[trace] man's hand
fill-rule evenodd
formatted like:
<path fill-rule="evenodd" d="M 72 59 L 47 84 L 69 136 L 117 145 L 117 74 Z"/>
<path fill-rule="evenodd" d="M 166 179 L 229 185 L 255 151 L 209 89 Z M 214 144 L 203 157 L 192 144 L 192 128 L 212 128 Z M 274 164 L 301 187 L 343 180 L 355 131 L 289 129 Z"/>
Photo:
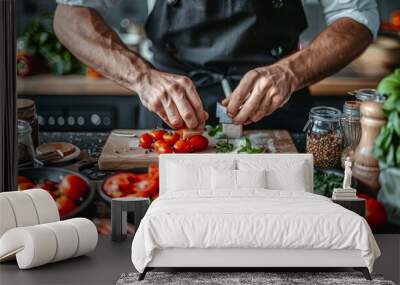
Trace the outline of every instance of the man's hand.
<path fill-rule="evenodd" d="M 294 75 L 287 67 L 277 64 L 270 66 L 257 68 L 246 73 L 232 94 L 222 102 L 227 108 L 228 115 L 232 118 L 235 124 L 248 124 L 257 122 L 269 115 L 282 106 L 288 101 L 291 95 L 295 90 L 296 82 Z"/>
<path fill-rule="evenodd" d="M 372 36 L 369 30 L 363 25 L 349 18 L 341 18 L 330 25 L 306 48 L 282 59 L 272 66 L 257 68 L 247 73 L 242 79 L 239 85 L 229 98 L 223 101 L 223 104 L 227 106 L 228 113 L 237 124 L 256 122 L 268 115 L 286 103 L 293 92 L 310 85 L 336 72 L 345 66 L 362 53 L 372 41 Z"/>
<path fill-rule="evenodd" d="M 192 81 L 187 77 L 158 71 L 150 68 L 139 77 L 137 92 L 144 106 L 152 112 L 156 113 L 166 123 L 173 128 L 191 128 L 189 129 L 203 128 L 206 120 L 208 119 L 208 114 L 204 111 L 202 102 Z"/>
<path fill-rule="evenodd" d="M 189 78 L 177 75 L 161 72 L 153 69 L 150 64 L 137 54 L 127 49 L 116 33 L 105 23 L 103 18 L 94 10 L 88 8 L 58 4 L 55 15 L 54 29 L 60 41 L 79 59 L 85 64 L 94 68 L 106 77 L 139 94 L 141 101 L 149 110 L 156 113 L 169 125 L 174 128 L 202 128 L 209 115 L 204 110 L 198 94 L 192 82 Z"/>

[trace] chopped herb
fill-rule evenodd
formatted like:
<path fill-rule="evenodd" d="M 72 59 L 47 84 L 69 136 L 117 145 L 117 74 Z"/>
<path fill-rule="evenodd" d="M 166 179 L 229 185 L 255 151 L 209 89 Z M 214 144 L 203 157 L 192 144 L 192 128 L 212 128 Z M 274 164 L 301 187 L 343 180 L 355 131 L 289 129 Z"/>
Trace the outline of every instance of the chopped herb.
<path fill-rule="evenodd" d="M 211 137 L 215 137 L 218 133 L 222 133 L 223 132 L 222 125 L 220 124 L 218 125 L 214 127 L 213 127 L 209 125 L 206 126 L 208 133 L 209 136 Z"/>
<path fill-rule="evenodd" d="M 216 143 L 216 149 L 217 153 L 228 153 L 233 151 L 234 147 L 234 145 L 227 140 L 225 141 L 220 141 Z"/>
<path fill-rule="evenodd" d="M 265 148 L 263 147 L 257 147 L 253 146 L 249 138 L 247 137 L 245 137 L 245 139 L 244 144 L 242 144 L 238 152 L 241 153 L 261 153 L 265 152 Z"/>

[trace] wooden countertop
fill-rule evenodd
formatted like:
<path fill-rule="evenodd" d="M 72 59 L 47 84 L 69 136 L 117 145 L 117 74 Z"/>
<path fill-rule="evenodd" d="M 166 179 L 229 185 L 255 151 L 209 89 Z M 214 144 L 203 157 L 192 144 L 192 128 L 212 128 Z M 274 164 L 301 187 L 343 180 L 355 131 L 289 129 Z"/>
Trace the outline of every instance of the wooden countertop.
<path fill-rule="evenodd" d="M 107 95 L 134 96 L 134 93 L 126 89 L 107 79 L 90 79 L 84 76 L 80 75 L 57 76 L 51 75 L 38 75 L 30 77 L 17 79 L 17 86 L 18 94 L 23 95 Z M 372 78 L 367 78 L 358 76 L 342 74 L 329 77 L 315 84 L 310 87 L 313 96 L 345 96 L 350 91 L 367 88 L 376 88 L 380 79 Z"/>

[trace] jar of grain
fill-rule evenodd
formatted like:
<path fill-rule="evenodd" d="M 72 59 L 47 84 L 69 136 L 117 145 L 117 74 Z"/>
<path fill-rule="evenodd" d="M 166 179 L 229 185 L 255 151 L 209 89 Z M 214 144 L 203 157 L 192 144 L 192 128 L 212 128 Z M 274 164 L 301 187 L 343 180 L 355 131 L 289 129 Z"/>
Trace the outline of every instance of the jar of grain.
<path fill-rule="evenodd" d="M 307 131 L 306 146 L 306 151 L 314 155 L 314 166 L 320 168 L 335 168 L 340 165 L 340 161 L 342 146 L 342 136 L 340 124 L 341 111 L 335 108 L 324 106 L 311 108 L 309 115 L 309 120 L 303 131 Z"/>

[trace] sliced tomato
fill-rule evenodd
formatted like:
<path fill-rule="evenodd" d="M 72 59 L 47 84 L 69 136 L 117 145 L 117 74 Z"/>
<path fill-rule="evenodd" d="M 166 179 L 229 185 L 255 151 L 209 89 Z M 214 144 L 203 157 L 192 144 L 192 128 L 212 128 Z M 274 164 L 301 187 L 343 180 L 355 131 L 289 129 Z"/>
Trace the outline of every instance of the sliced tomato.
<path fill-rule="evenodd" d="M 150 134 L 155 140 L 162 140 L 164 135 L 166 132 L 165 130 L 161 129 L 155 129 L 151 131 Z"/>
<path fill-rule="evenodd" d="M 63 195 L 56 200 L 56 201 L 61 218 L 62 217 L 69 213 L 77 207 L 73 200 L 69 199 L 67 196 Z"/>
<path fill-rule="evenodd" d="M 158 194 L 158 184 L 156 180 L 152 179 L 147 179 L 137 182 L 132 185 L 132 192 L 135 196 L 144 197 L 150 197 L 154 196 Z"/>
<path fill-rule="evenodd" d="M 60 192 L 67 196 L 69 198 L 73 200 L 78 200 L 81 198 L 86 196 L 89 191 L 89 186 L 85 180 L 84 180 L 80 177 L 76 175 L 66 175 L 61 182 L 59 186 L 59 188 Z"/>
<path fill-rule="evenodd" d="M 145 133 L 141 135 L 139 139 L 139 146 L 146 149 L 150 149 L 151 148 L 154 141 L 155 140 L 153 136 L 148 133 Z"/>
<path fill-rule="evenodd" d="M 173 146 L 177 140 L 178 141 L 180 139 L 180 135 L 178 133 L 174 132 L 168 132 L 163 135 L 163 140 L 169 144 L 169 145 Z"/>
<path fill-rule="evenodd" d="M 192 149 L 190 144 L 187 140 L 179 139 L 174 145 L 174 151 L 177 153 L 188 153 L 192 151 Z"/>
<path fill-rule="evenodd" d="M 132 189 L 131 190 L 131 185 L 139 180 L 137 176 L 137 174 L 130 172 L 121 172 L 116 174 L 115 174 L 106 178 L 102 185 L 102 190 L 109 196 L 113 198 L 120 197 L 124 196 L 131 193 Z"/>
<path fill-rule="evenodd" d="M 199 152 L 204 150 L 207 149 L 208 145 L 208 139 L 205 137 L 201 135 L 194 135 L 188 140 L 193 150 L 194 151 Z"/>
<path fill-rule="evenodd" d="M 158 164 L 154 163 L 153 163 L 149 165 L 148 169 L 148 173 L 150 178 L 157 178 L 158 180 L 159 174 L 159 169 Z"/>

